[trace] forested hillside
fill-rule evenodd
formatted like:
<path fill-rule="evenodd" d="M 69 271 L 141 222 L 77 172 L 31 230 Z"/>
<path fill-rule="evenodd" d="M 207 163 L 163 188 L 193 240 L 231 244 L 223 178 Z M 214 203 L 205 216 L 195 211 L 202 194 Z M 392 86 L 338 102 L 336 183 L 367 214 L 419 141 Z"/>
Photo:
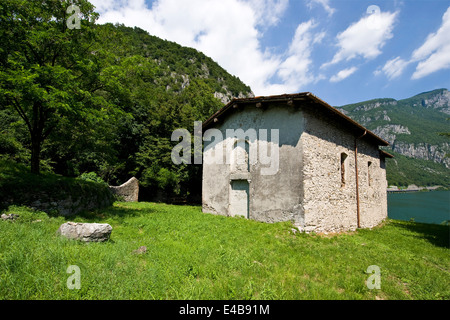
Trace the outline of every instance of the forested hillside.
<path fill-rule="evenodd" d="M 387 151 L 393 153 L 396 157 L 387 161 L 387 176 L 389 184 L 403 186 L 414 184 L 424 186 L 439 185 L 450 186 L 450 140 L 448 135 L 450 124 L 450 92 L 446 89 L 440 89 L 429 92 L 425 92 L 410 98 L 401 100 L 387 99 L 377 99 L 339 107 L 342 112 L 359 122 L 391 144 Z"/>
<path fill-rule="evenodd" d="M 69 177 L 77 177 L 85 173 L 94 172 L 111 185 L 121 184 L 134 175 L 140 180 L 142 200 L 198 199 L 201 194 L 201 165 L 174 165 L 171 158 L 171 150 L 178 142 L 171 141 L 171 133 L 179 127 L 193 131 L 194 121 L 203 121 L 233 98 L 254 96 L 250 88 L 202 53 L 153 36 L 141 29 L 109 24 L 100 25 L 95 22 L 98 17 L 94 7 L 86 0 L 48 0 L 38 1 L 2 0 L 0 7 L 0 159 L 26 165 L 32 173 L 50 172 Z M 340 110 L 390 142 L 391 150 L 397 157 L 387 163 L 389 184 L 449 185 L 450 159 L 446 155 L 450 149 L 449 137 L 439 133 L 449 132 L 450 94 L 445 88 L 403 100 L 380 99 L 344 106 Z M 71 3 L 80 7 L 80 28 L 70 28 L 67 10 Z"/>
<path fill-rule="evenodd" d="M 86 0 L 72 1 L 81 8 L 81 29 L 71 29 L 66 26 L 68 1 L 55 0 L 33 1 L 5 0 L 0 5 L 0 40 L 2 44 L 0 55 L 0 157 L 30 166 L 33 172 L 49 171 L 73 178 L 87 172 L 95 172 L 110 184 L 121 184 L 134 175 L 140 180 L 142 198 L 154 198 L 159 196 L 188 198 L 194 194 L 199 195 L 199 166 L 175 166 L 171 160 L 171 151 L 176 142 L 170 141 L 172 132 L 178 128 L 186 128 L 192 132 L 194 121 L 201 121 L 216 111 L 231 98 L 253 96 L 251 90 L 236 77 L 231 75 L 211 59 L 198 51 L 150 35 L 144 30 L 111 24 L 99 25 L 95 23 L 97 16 L 94 7 Z"/>

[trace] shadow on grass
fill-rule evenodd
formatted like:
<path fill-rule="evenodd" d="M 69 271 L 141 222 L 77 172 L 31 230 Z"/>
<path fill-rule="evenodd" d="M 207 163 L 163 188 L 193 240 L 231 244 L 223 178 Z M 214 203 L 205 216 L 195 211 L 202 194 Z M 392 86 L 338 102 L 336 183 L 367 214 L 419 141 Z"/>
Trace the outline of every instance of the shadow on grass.
<path fill-rule="evenodd" d="M 409 223 L 398 223 L 397 226 L 408 230 L 413 232 L 417 234 L 416 238 L 417 237 L 423 238 L 431 243 L 436 246 L 450 248 L 450 226 L 444 225 L 429 224 L 421 223 L 411 222 Z"/>
<path fill-rule="evenodd" d="M 158 211 L 150 207 L 145 209 L 125 207 L 115 206 L 111 206 L 102 209 L 98 209 L 89 211 L 84 211 L 72 216 L 66 216 L 64 220 L 69 221 L 79 218 L 85 219 L 89 222 L 94 223 L 100 223 L 105 220 L 111 218 L 118 221 L 120 223 L 126 219 L 132 217 L 136 217 L 149 214 L 155 213 Z"/>

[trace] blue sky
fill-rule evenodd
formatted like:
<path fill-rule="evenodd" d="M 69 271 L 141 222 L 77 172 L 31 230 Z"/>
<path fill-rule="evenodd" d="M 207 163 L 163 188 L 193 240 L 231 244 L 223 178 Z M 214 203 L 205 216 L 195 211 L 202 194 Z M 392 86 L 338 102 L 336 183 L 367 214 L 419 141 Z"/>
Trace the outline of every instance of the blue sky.
<path fill-rule="evenodd" d="M 187 46 L 195 48 L 209 56 L 229 72 L 248 84 L 257 96 L 309 91 L 335 106 L 377 98 L 406 98 L 422 92 L 440 88 L 450 88 L 450 0 L 220 0 L 91 0 L 100 14 L 99 23 L 111 22 L 140 27 L 153 35 Z"/>

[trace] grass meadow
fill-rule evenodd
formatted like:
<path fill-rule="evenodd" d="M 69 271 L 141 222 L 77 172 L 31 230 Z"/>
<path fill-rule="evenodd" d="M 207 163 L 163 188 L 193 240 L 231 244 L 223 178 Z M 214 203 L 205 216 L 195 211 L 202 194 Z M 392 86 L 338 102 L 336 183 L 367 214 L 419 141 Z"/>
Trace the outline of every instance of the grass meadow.
<path fill-rule="evenodd" d="M 291 223 L 266 224 L 241 218 L 224 217 L 201 213 L 201 207 L 168 205 L 155 203 L 126 203 L 116 202 L 112 207 L 87 213 L 71 218 L 55 217 L 23 207 L 11 207 L 3 213 L 17 213 L 21 217 L 15 221 L 0 221 L 0 300 L 71 300 L 76 299 L 103 300 L 158 299 L 171 300 L 225 300 L 370 299 L 450 299 L 450 269 L 449 226 L 389 220 L 377 228 L 333 235 L 293 233 Z M 61 237 L 56 234 L 58 227 L 66 221 L 108 223 L 113 227 L 110 241 L 103 243 L 83 243 Z M 366 283 L 372 275 L 366 271 L 371 264 L 379 267 L 381 289 L 369 289 Z M 68 266 L 79 266 L 80 289 L 70 289 Z M 135 253 L 140 246 L 147 246 L 146 253 Z"/>

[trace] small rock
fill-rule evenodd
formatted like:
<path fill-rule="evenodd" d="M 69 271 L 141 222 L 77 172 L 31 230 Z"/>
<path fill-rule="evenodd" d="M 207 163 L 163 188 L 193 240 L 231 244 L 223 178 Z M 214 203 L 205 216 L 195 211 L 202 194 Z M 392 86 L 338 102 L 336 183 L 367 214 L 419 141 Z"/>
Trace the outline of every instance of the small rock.
<path fill-rule="evenodd" d="M 19 215 L 15 214 L 2 214 L 1 217 L 1 219 L 6 220 L 4 221 L 9 220 L 15 220 L 19 218 Z"/>
<path fill-rule="evenodd" d="M 140 247 L 136 250 L 133 251 L 133 253 L 138 254 L 142 254 L 146 253 L 147 249 L 147 247 L 146 246 L 142 246 Z"/>
<path fill-rule="evenodd" d="M 264 265 L 260 262 L 255 260 L 252 262 L 261 266 L 262 266 Z"/>
<path fill-rule="evenodd" d="M 314 232 L 316 228 L 315 226 L 308 226 L 304 228 L 304 231 L 307 233 Z"/>
<path fill-rule="evenodd" d="M 103 242 L 109 240 L 110 235 L 112 231 L 112 227 L 108 224 L 88 223 L 79 223 L 69 222 L 61 225 L 58 230 L 57 233 L 67 238 L 72 239 L 78 240 L 86 242 Z"/>

